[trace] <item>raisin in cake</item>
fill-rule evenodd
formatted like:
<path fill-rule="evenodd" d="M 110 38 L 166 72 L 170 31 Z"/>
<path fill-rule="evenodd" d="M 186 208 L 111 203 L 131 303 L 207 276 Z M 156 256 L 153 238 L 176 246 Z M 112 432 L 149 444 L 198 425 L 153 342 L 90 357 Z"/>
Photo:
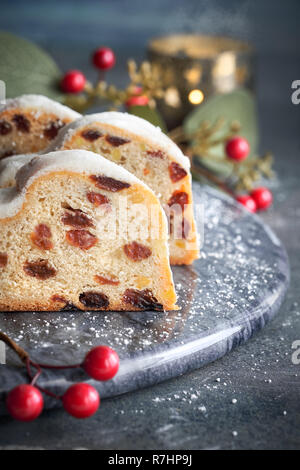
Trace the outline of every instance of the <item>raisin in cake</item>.
<path fill-rule="evenodd" d="M 33 159 L 37 154 L 25 154 L 21 155 L 17 155 L 4 158 L 0 160 L 0 188 L 5 188 L 15 186 L 16 182 L 16 175 L 19 169 Z"/>
<path fill-rule="evenodd" d="M 82 149 L 91 150 L 122 166 L 147 184 L 155 192 L 169 217 L 170 227 L 170 259 L 172 264 L 190 264 L 199 257 L 198 243 L 193 211 L 190 168 L 189 159 L 183 155 L 180 149 L 158 128 L 143 119 L 125 113 L 113 112 L 107 112 L 83 117 L 71 123 L 59 132 L 57 137 L 47 150 Z"/>
<path fill-rule="evenodd" d="M 74 306 L 83 310 L 169 310 L 176 309 L 176 297 L 169 262 L 167 224 L 165 215 L 156 196 L 146 185 L 124 169 L 91 152 L 80 150 L 55 152 L 35 157 L 18 171 L 16 187 L 0 189 L 0 311 L 29 310 L 47 310 L 54 311 Z M 150 210 L 156 217 L 145 216 Z"/>
<path fill-rule="evenodd" d="M 80 117 L 81 115 L 67 107 L 42 95 L 23 95 L 13 99 L 8 99 L 0 107 L 0 159 L 12 155 L 38 152 L 45 149 L 56 136 L 59 130 L 66 124 Z"/>

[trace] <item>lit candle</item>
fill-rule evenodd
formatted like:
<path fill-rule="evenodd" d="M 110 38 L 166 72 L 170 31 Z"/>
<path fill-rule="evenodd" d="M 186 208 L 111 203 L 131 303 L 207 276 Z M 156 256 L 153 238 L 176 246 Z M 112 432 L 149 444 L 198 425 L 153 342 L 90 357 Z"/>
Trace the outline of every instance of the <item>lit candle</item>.
<path fill-rule="evenodd" d="M 165 119 L 169 129 L 181 124 L 184 117 L 195 107 L 201 105 L 209 96 L 219 93 L 228 93 L 238 88 L 243 87 L 253 90 L 253 50 L 247 43 L 229 38 L 205 36 L 191 34 L 189 35 L 175 35 L 152 39 L 148 47 L 148 55 L 151 62 L 159 71 L 166 92 L 164 97 L 158 104 L 159 108 Z"/>

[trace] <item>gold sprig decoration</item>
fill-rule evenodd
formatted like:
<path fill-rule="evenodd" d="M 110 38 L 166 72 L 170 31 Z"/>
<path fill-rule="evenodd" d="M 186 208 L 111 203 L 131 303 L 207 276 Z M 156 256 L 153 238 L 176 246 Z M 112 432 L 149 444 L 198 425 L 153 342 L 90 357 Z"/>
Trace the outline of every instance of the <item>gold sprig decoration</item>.
<path fill-rule="evenodd" d="M 232 176 L 234 177 L 235 181 L 234 185 L 235 191 L 239 193 L 244 191 L 248 192 L 252 190 L 257 182 L 264 178 L 270 179 L 274 177 L 274 171 L 272 170 L 273 160 L 273 156 L 270 152 L 266 152 L 265 154 L 260 157 L 253 157 L 249 159 L 245 160 L 243 164 L 237 164 L 233 165 L 233 171 Z"/>
<path fill-rule="evenodd" d="M 87 80 L 81 94 L 68 93 L 65 98 L 64 103 L 68 106 L 77 111 L 82 113 L 94 105 L 99 104 L 109 105 L 109 110 L 115 110 L 122 106 L 146 105 L 152 108 L 156 108 L 156 99 L 162 98 L 165 92 L 163 88 L 162 83 L 157 70 L 147 61 L 142 62 L 139 67 L 134 60 L 130 59 L 127 63 L 127 69 L 129 80 L 128 86 L 124 89 L 120 89 L 113 85 L 109 84 L 103 78 L 103 73 L 100 73 L 100 77 L 95 86 Z"/>
<path fill-rule="evenodd" d="M 247 140 L 242 136 L 243 130 L 237 120 L 230 122 L 221 117 L 212 122 L 205 120 L 199 122 L 199 116 L 191 112 L 190 120 L 188 115 L 184 121 L 183 125 L 169 132 L 169 137 L 176 142 L 191 159 L 193 176 L 197 179 L 206 179 L 239 200 L 244 196 L 244 205 L 247 205 L 257 183 L 261 178 L 271 178 L 274 174 L 272 168 L 273 159 L 270 153 L 260 156 L 253 156 L 247 158 L 250 152 L 250 146 Z M 166 92 L 159 69 L 146 61 L 142 62 L 139 66 L 131 59 L 127 61 L 128 84 L 124 89 L 120 89 L 106 81 L 105 73 L 115 65 L 116 59 L 112 49 L 103 47 L 96 50 L 93 55 L 93 65 L 100 70 L 98 80 L 93 86 L 80 71 L 73 70 L 66 73 L 60 85 L 65 93 L 65 104 L 82 113 L 96 104 L 107 105 L 109 110 L 116 110 L 124 105 L 129 112 L 146 119 L 166 131 L 165 123 L 156 107 L 156 100 L 160 100 L 166 97 Z M 215 171 L 220 164 L 228 170 L 226 176 L 220 178 L 220 172 Z M 257 204 L 257 208 L 267 207 L 266 198 L 262 202 Z M 266 188 L 259 188 L 262 195 L 262 190 L 269 191 L 269 204 L 272 199 L 271 192 Z M 220 97 L 216 109 L 220 110 Z M 252 208 L 257 202 L 252 198 Z M 243 196 L 238 195 L 243 192 L 250 193 Z M 188 121 L 193 122 L 192 126 L 188 125 Z"/>
<path fill-rule="evenodd" d="M 155 108 L 155 99 L 160 99 L 164 97 L 165 93 L 162 83 L 161 77 L 157 68 L 151 64 L 147 61 L 142 62 L 139 70 L 135 61 L 131 59 L 127 62 L 128 68 L 128 72 L 131 82 L 127 89 L 130 97 L 133 94 L 136 87 L 141 86 L 143 94 L 149 98 L 149 105 Z"/>

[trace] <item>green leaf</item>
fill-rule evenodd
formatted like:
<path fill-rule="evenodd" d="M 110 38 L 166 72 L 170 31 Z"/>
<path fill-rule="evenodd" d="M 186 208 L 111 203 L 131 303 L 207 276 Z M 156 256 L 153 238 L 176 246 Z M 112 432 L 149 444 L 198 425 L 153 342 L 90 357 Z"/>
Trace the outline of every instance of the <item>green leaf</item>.
<path fill-rule="evenodd" d="M 250 156 L 256 154 L 258 143 L 258 131 L 256 107 L 254 98 L 252 93 L 244 88 L 231 93 L 213 96 L 209 98 L 186 117 L 183 124 L 185 133 L 189 136 L 198 129 L 203 121 L 208 121 L 213 124 L 220 118 L 224 118 L 224 126 L 214 134 L 214 138 L 220 138 L 224 136 L 228 133 L 230 125 L 233 121 L 238 121 L 241 126 L 241 130 L 239 134 L 246 138 L 250 144 Z M 215 158 L 214 161 L 208 157 L 201 158 L 201 163 L 212 170 L 220 174 L 227 175 L 230 171 L 231 165 L 226 163 L 222 157 L 224 156 L 224 146 L 221 144 L 212 148 L 210 152 Z"/>
<path fill-rule="evenodd" d="M 148 106 L 133 106 L 129 107 L 128 112 L 144 119 L 148 121 L 154 125 L 160 127 L 162 131 L 166 133 L 167 131 L 166 125 L 162 117 L 159 112 L 155 109 L 153 109 Z"/>
<path fill-rule="evenodd" d="M 0 80 L 4 80 L 6 87 L 6 97 L 10 98 L 25 94 L 42 94 L 56 100 L 61 100 L 63 95 L 58 86 L 59 80 L 61 76 L 61 72 L 51 57 L 39 47 L 29 41 L 6 32 L 0 32 Z"/>

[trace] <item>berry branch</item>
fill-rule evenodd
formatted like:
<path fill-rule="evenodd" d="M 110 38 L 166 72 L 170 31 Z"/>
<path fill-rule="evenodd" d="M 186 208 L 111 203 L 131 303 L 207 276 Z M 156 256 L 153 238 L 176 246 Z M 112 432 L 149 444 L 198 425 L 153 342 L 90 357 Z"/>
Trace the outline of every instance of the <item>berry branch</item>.
<path fill-rule="evenodd" d="M 79 112 L 83 112 L 98 102 L 105 104 L 109 101 L 114 109 L 123 105 L 127 108 L 134 106 L 146 106 L 155 107 L 155 99 L 163 97 L 164 93 L 161 80 L 157 70 L 150 65 L 150 62 L 143 61 L 139 68 L 134 60 L 129 60 L 127 64 L 129 77 L 130 81 L 128 86 L 123 90 L 108 84 L 105 80 L 105 73 L 113 67 L 117 61 L 114 52 L 110 49 L 106 47 L 101 47 L 95 51 L 92 57 L 93 65 L 99 70 L 99 76 L 95 85 L 91 84 L 79 70 L 71 70 L 66 73 L 62 79 L 61 84 L 62 90 L 66 93 L 65 104 Z"/>
<path fill-rule="evenodd" d="M 38 380 L 44 369 L 55 369 L 59 370 L 73 368 L 82 368 L 90 378 L 100 381 L 106 381 L 111 379 L 117 374 L 119 367 L 119 358 L 116 352 L 107 346 L 97 346 L 90 350 L 86 355 L 82 363 L 70 365 L 53 365 L 37 363 L 31 359 L 29 354 L 14 341 L 4 333 L 0 331 L 0 339 L 17 354 L 21 361 L 25 364 L 27 373 L 29 380 L 29 384 L 22 384 L 17 386 L 7 394 L 6 405 L 8 411 L 12 417 L 18 420 L 27 422 L 36 419 L 41 413 L 44 406 L 44 402 L 42 393 L 58 400 L 61 400 L 64 408 L 71 416 L 78 418 L 86 418 L 91 416 L 98 410 L 100 403 L 100 396 L 96 389 L 87 383 L 77 383 L 68 388 L 63 395 L 58 395 L 38 385 Z"/>
<path fill-rule="evenodd" d="M 228 130 L 224 131 L 225 120 L 221 117 L 214 122 L 203 121 L 196 131 L 187 134 L 183 125 L 169 132 L 168 136 L 181 147 L 184 153 L 190 157 L 192 165 L 192 173 L 195 179 L 206 179 L 233 197 L 252 212 L 266 209 L 272 204 L 272 194 L 268 188 L 262 187 L 255 189 L 255 185 L 262 177 L 271 178 L 274 174 L 272 170 L 273 157 L 270 153 L 260 156 L 253 156 L 247 158 L 250 152 L 250 144 L 245 138 L 238 135 L 242 130 L 239 122 L 235 120 L 230 125 Z M 82 113 L 98 102 L 111 104 L 111 110 L 124 106 L 128 110 L 141 106 L 152 108 L 153 113 L 156 106 L 156 100 L 164 98 L 165 91 L 160 73 L 156 67 L 145 61 L 138 67 L 134 60 L 129 60 L 127 64 L 129 80 L 129 85 L 124 89 L 120 89 L 106 82 L 105 75 L 116 63 L 115 53 L 107 47 L 101 47 L 92 54 L 92 62 L 99 72 L 98 80 L 95 85 L 91 84 L 79 70 L 72 70 L 66 73 L 61 82 L 62 89 L 67 93 L 64 103 Z M 229 176 L 223 181 L 213 170 L 204 168 L 203 159 L 219 164 L 224 162 L 230 170 Z M 215 149 L 222 145 L 224 150 L 222 157 L 216 154 Z"/>
<path fill-rule="evenodd" d="M 188 135 L 184 132 L 184 128 L 180 126 L 169 133 L 169 137 L 175 141 L 190 158 L 193 178 L 202 180 L 203 178 L 211 182 L 219 188 L 230 195 L 252 212 L 268 209 L 272 202 L 272 193 L 268 188 L 262 187 L 255 189 L 255 185 L 262 177 L 271 178 L 275 175 L 272 169 L 273 158 L 271 154 L 267 153 L 261 157 L 255 156 L 247 158 L 250 152 L 250 146 L 248 141 L 243 137 L 237 135 L 241 130 L 240 124 L 236 121 L 231 123 L 228 132 L 223 133 L 221 137 L 216 137 L 224 125 L 224 120 L 220 117 L 214 124 L 204 120 L 196 131 Z M 202 158 L 205 158 L 218 163 L 223 162 L 231 166 L 230 174 L 223 180 L 212 171 L 205 168 L 201 164 Z M 224 152 L 221 158 L 213 153 L 214 148 L 220 144 L 224 147 Z M 239 194 L 245 192 L 250 194 Z"/>
<path fill-rule="evenodd" d="M 2 341 L 9 347 L 16 352 L 20 359 L 23 363 L 27 363 L 26 362 L 29 357 L 29 354 L 14 341 L 4 333 L 0 331 L 0 340 Z"/>

